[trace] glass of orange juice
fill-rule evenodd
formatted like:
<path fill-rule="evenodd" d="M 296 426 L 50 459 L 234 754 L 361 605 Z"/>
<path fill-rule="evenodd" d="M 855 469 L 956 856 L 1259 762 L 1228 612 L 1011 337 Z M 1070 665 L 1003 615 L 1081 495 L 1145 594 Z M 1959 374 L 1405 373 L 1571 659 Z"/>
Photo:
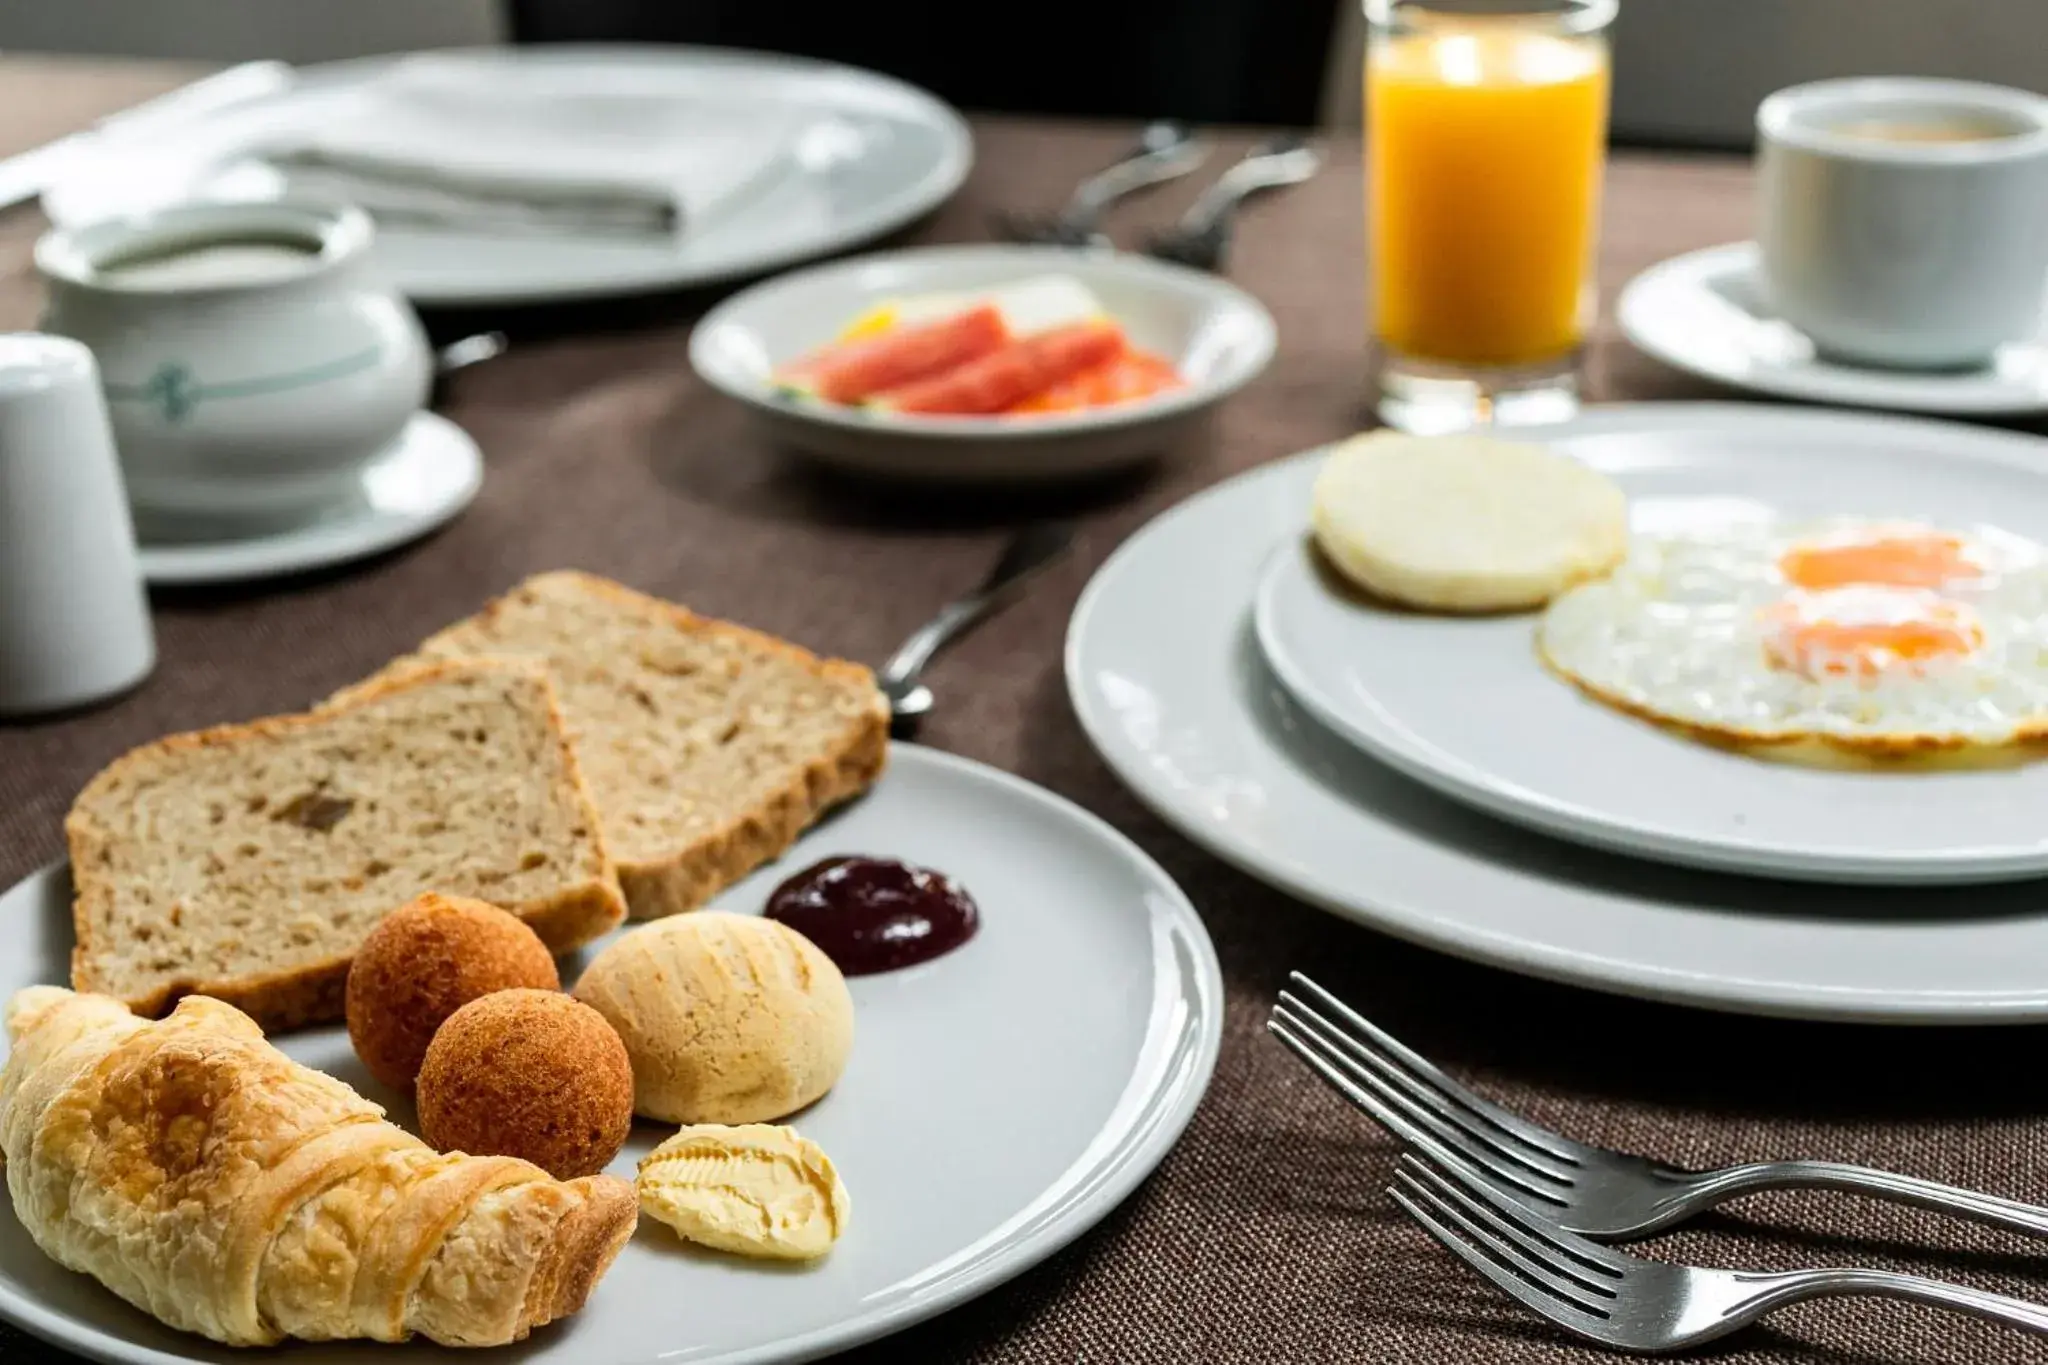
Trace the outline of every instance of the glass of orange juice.
<path fill-rule="evenodd" d="M 1407 430 L 1440 431 L 1492 423 L 1559 420 L 1576 411 L 1579 361 L 1594 306 L 1592 271 L 1608 114 L 1610 58 L 1606 36 L 1618 0 L 1363 0 L 1369 30 L 1364 76 L 1367 191 L 1378 408 L 1383 421 Z"/>

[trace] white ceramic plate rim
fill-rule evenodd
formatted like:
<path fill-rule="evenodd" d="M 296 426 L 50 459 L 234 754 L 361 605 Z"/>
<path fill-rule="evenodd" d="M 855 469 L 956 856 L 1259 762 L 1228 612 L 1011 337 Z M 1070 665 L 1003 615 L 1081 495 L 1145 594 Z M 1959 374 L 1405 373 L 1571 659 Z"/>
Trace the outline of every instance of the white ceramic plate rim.
<path fill-rule="evenodd" d="M 685 45 L 672 46 L 568 43 L 515 47 L 473 47 L 435 50 L 440 55 L 501 61 L 533 60 L 557 64 L 619 62 L 672 65 L 681 73 L 704 61 L 770 67 L 780 72 L 807 71 L 888 91 L 900 103 L 917 106 L 920 121 L 938 133 L 946 146 L 920 179 L 842 219 L 803 244 L 742 258 L 711 268 L 665 263 L 617 267 L 601 282 L 551 282 L 512 278 L 484 285 L 410 277 L 402 282 L 408 298 L 427 306 L 540 303 L 609 298 L 651 290 L 699 287 L 771 273 L 799 262 L 834 254 L 898 230 L 940 206 L 963 184 L 973 164 L 973 135 L 961 114 L 926 91 L 890 76 L 846 65 L 769 52 Z M 250 103 L 260 105 L 292 100 L 309 85 L 329 86 L 373 76 L 412 53 L 346 59 L 300 68 L 293 86 Z M 114 156 L 175 155 L 177 128 L 151 132 L 146 127 L 122 138 L 111 151 Z M 45 209 L 60 226 L 76 226 L 60 184 L 44 200 Z M 210 121 L 246 112 L 246 105 L 205 116 Z"/>
<path fill-rule="evenodd" d="M 2034 878 L 2048 872 L 2048 836 L 2027 847 L 1958 847 L 1901 853 L 1874 850 L 1835 854 L 1747 835 L 1740 839 L 1696 835 L 1630 818 L 1624 805 L 1607 809 L 1557 798 L 1490 773 L 1483 765 L 1419 739 L 1393 720 L 1342 703 L 1297 658 L 1279 621 L 1279 597 L 1291 558 L 1307 554 L 1303 544 L 1282 544 L 1266 562 L 1254 597 L 1253 626 L 1264 660 L 1295 701 L 1327 729 L 1406 776 L 1490 814 L 1573 842 L 1681 865 L 1737 873 L 1851 884 L 1912 885 L 1973 884 Z M 1302 453 L 1301 460 L 1322 459 L 1329 446 Z M 2038 449 L 2033 460 L 2010 463 L 2040 465 Z M 1967 433 L 1999 439 L 2004 433 Z M 1942 458 L 1965 458 L 1945 449 Z M 1532 653 L 1530 667 L 1542 672 Z"/>
<path fill-rule="evenodd" d="M 1321 910 L 1430 948 L 1517 973 L 1630 996 L 1750 1014 L 1896 1025 L 2033 1023 L 2048 1019 L 2048 969 L 2039 985 L 2020 989 L 1898 989 L 1849 985 L 1807 988 L 1764 977 L 1715 974 L 1671 962 L 1650 961 L 1624 947 L 1601 953 L 1561 947 L 1531 935 L 1467 924 L 1455 909 L 1459 888 L 1446 887 L 1449 910 L 1366 890 L 1273 848 L 1169 786 L 1119 732 L 1114 714 L 1099 704 L 1085 674 L 1085 656 L 1098 613 L 1127 566 L 1151 552 L 1150 539 L 1217 502 L 1253 489 L 1289 464 L 1284 460 L 1258 467 L 1197 493 L 1159 515 L 1124 541 L 1085 587 L 1070 620 L 1063 663 L 1070 702 L 1093 748 L 1130 790 L 1172 828 L 1246 874 Z M 1826 421 L 1829 415 L 1739 404 L 1648 403 L 1596 407 L 1555 429 L 1584 434 L 1641 429 L 1646 424 L 1773 420 Z M 1249 731 L 1261 728 L 1256 718 L 1243 714 L 1233 683 L 1223 683 L 1238 719 Z M 1350 803 L 1331 797 L 1346 819 L 1357 818 Z M 1568 881 L 1562 870 L 1550 868 L 1547 881 Z M 1236 605 L 1210 601 L 1205 609 L 1237 610 Z M 1303 774 L 1302 783 L 1320 791 L 1319 779 Z M 1248 611 L 1253 585 L 1245 583 L 1243 610 Z"/>
<path fill-rule="evenodd" d="M 753 408 L 780 417 L 877 436 L 932 440 L 1019 441 L 1124 428 L 1159 421 L 1218 403 L 1258 376 L 1270 361 L 1278 341 L 1271 313 L 1252 295 L 1225 280 L 1181 266 L 1126 253 L 1088 256 L 1097 267 L 1106 262 L 1135 279 L 1154 281 L 1161 287 L 1209 296 L 1215 307 L 1241 314 L 1256 328 L 1256 345 L 1236 354 L 1231 364 L 1205 378 L 1158 397 L 1072 413 L 1016 418 L 992 417 L 906 417 L 822 403 L 796 402 L 781 398 L 772 385 L 740 379 L 711 355 L 711 338 L 723 327 L 744 325 L 742 319 L 754 307 L 846 279 L 929 262 L 972 262 L 980 258 L 1004 267 L 1032 261 L 1055 273 L 1075 249 L 1029 245 L 968 244 L 913 248 L 872 254 L 797 271 L 751 287 L 718 304 L 693 330 L 688 355 L 697 374 L 720 392 Z"/>
<path fill-rule="evenodd" d="M 424 536 L 453 519 L 473 502 L 484 480 L 484 462 L 474 439 L 457 424 L 433 412 L 420 412 L 410 419 L 397 458 L 460 461 L 460 477 L 446 495 L 430 506 L 398 513 L 365 506 L 356 516 L 240 540 L 187 544 L 140 545 L 137 558 L 145 581 L 156 586 L 188 586 L 244 582 L 316 570 L 370 557 Z"/>
<path fill-rule="evenodd" d="M 2037 357 L 2034 382 L 1981 372 L 1896 372 L 1847 366 L 1817 356 L 1795 365 L 1781 365 L 1752 350 L 1746 366 L 1725 365 L 1687 344 L 1690 332 L 1662 321 L 1657 314 L 1665 299 L 1701 292 L 1707 280 L 1757 272 L 1758 246 L 1751 240 L 1701 249 L 1662 261 L 1627 282 L 1617 302 L 1617 321 L 1632 344 L 1654 359 L 1692 375 L 1758 393 L 1886 410 L 1964 416 L 2020 415 L 2048 411 L 2048 343 L 2039 338 L 2004 349 Z"/>
<path fill-rule="evenodd" d="M 1167 916 L 1194 953 L 1187 972 L 1195 1018 L 1154 1022 L 1139 1051 L 1140 1060 L 1163 1045 L 1162 1066 L 1149 1077 L 1136 1067 L 1111 1116 L 1125 1115 L 1125 1127 L 1107 1151 L 1099 1138 L 1050 1188 L 1064 1191 L 1064 1201 L 1047 1211 L 1029 1207 L 1018 1218 L 1027 1228 L 984 1250 L 973 1269 L 955 1273 L 930 1296 L 895 1304 L 781 1343 L 699 1358 L 698 1365 L 796 1365 L 900 1331 L 986 1293 L 1051 1256 L 1088 1230 L 1131 1194 L 1176 1144 L 1206 1092 L 1220 1051 L 1224 1000 L 1220 965 L 1203 920 L 1175 881 L 1143 850 L 1104 820 L 1045 788 L 979 762 L 921 745 L 891 745 L 891 764 L 929 764 L 969 781 L 988 782 L 1071 823 L 1082 835 L 1104 842 L 1153 886 L 1148 913 Z M 97 1328 L 84 1329 L 0 1284 L 0 1317 L 45 1341 L 113 1365 L 190 1365 L 193 1358 L 133 1345 Z M 26 882 L 59 874 L 61 861 L 30 875 Z M 476 1353 L 477 1360 L 499 1359 L 517 1347 Z M 366 1360 L 380 1348 L 368 1346 Z"/>

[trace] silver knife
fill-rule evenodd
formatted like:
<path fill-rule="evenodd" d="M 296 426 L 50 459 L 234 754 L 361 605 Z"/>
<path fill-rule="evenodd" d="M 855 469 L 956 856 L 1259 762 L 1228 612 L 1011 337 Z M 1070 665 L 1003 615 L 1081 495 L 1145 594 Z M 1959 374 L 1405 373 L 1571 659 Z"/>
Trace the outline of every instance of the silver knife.
<path fill-rule="evenodd" d="M 240 64 L 103 118 L 87 129 L 60 138 L 0 162 L 0 211 L 36 198 L 61 174 L 65 164 L 94 138 L 104 133 L 130 130 L 143 124 L 189 119 L 281 90 L 293 80 L 293 69 L 285 62 L 265 60 Z"/>

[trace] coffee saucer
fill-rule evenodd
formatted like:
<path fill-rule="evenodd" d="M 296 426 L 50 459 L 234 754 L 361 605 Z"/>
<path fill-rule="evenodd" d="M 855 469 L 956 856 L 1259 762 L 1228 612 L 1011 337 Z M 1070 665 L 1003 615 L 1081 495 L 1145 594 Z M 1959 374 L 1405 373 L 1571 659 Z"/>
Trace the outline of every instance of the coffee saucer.
<path fill-rule="evenodd" d="M 462 428 L 435 413 L 421 412 L 411 418 L 399 439 L 362 469 L 358 494 L 292 527 L 253 532 L 230 526 L 173 529 L 138 515 L 139 556 L 144 579 L 154 586 L 179 586 L 241 582 L 315 570 L 374 555 L 415 539 L 443 525 L 469 505 L 481 486 L 484 465 L 477 445 Z"/>
<path fill-rule="evenodd" d="M 1741 389 L 1805 401 L 1902 411 L 1968 416 L 2016 415 L 2048 411 L 2048 326 L 2037 338 L 2001 348 L 1990 366 L 1968 370 L 1918 371 L 1856 366 L 1817 355 L 1812 341 L 1775 314 L 1765 298 L 1756 243 L 1741 242 L 1700 250 L 1667 260 L 1640 274 L 1625 287 L 1618 302 L 1618 321 L 1631 342 L 1650 356 L 1683 371 Z"/>

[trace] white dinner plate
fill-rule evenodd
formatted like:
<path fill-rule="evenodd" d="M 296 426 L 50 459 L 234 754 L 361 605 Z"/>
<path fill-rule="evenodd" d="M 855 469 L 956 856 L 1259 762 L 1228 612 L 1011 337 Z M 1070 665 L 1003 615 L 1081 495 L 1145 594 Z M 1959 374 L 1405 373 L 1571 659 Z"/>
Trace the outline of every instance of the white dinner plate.
<path fill-rule="evenodd" d="M 461 427 L 435 413 L 416 413 L 396 442 L 364 467 L 357 494 L 290 528 L 241 535 L 226 525 L 197 535 L 187 526 L 173 536 L 166 530 L 153 530 L 146 518 L 138 518 L 139 560 L 145 581 L 157 586 L 185 586 L 253 581 L 330 567 L 381 553 L 428 534 L 456 516 L 473 501 L 482 484 L 484 464 L 476 443 Z"/>
<path fill-rule="evenodd" d="M 1087 734 L 1112 768 L 1149 805 L 1193 840 L 1268 883 L 1344 917 L 1502 968 L 1627 994 L 1756 1013 L 1907 1023 L 2048 1021 L 2048 887 L 2036 881 L 1970 888 L 1835 887 L 1703 872 L 1617 855 L 1535 834 L 1440 796 L 1338 738 L 1293 701 L 1264 664 L 1251 624 L 1254 593 L 1269 557 L 1300 539 L 1317 461 L 1311 457 L 1268 464 L 1198 495 L 1160 517 L 1124 544 L 1091 582 L 1072 618 L 1066 660 L 1069 692 Z M 1652 461 L 1667 441 L 1685 450 L 1689 432 L 1851 431 L 1871 424 L 1829 415 L 1707 404 L 1613 406 L 1550 430 L 1574 440 L 1602 433 L 1642 445 Z"/>
<path fill-rule="evenodd" d="M 858 1035 L 847 1071 L 829 1096 L 790 1120 L 831 1155 L 850 1192 L 853 1212 L 844 1238 L 821 1263 L 802 1269 L 685 1249 L 665 1226 L 646 1219 L 583 1312 L 513 1348 L 469 1357 L 583 1365 L 737 1365 L 807 1361 L 907 1326 L 985 1291 L 1055 1252 L 1123 1200 L 1175 1142 L 1206 1087 L 1219 1047 L 1223 994 L 1214 950 L 1194 909 L 1157 864 L 1097 818 L 1024 781 L 937 751 L 898 745 L 875 791 L 804 837 L 786 858 L 719 897 L 719 907 L 754 913 L 778 880 L 822 857 L 855 851 L 908 859 L 953 873 L 983 910 L 982 929 L 963 947 L 913 969 L 851 979 Z M 137 1365 L 247 1361 L 251 1355 L 172 1332 L 40 1254 L 10 1212 L 0 1212 L 0 1317 L 88 1357 Z M 0 899 L 0 1000 L 33 982 L 65 980 L 71 941 L 67 878 L 60 867 L 31 878 Z M 409 1120 L 407 1109 L 367 1079 L 339 1026 L 284 1036 L 285 1051 L 347 1080 Z M 420 1341 L 410 1345 L 294 1345 L 287 1355 L 300 1365 L 447 1362 L 449 1352 Z M 630 1180 L 637 1160 L 671 1129 L 641 1123 L 611 1171 Z"/>
<path fill-rule="evenodd" d="M 2016 415 L 2048 411 L 2048 319 L 2040 336 L 1999 349 L 1991 366 L 1958 371 L 1917 371 L 1858 366 L 1817 355 L 1812 342 L 1771 309 L 1761 280 L 1756 243 L 1740 242 L 1696 251 L 1661 262 L 1627 283 L 1616 306 L 1619 323 L 1631 342 L 1653 358 L 1694 375 L 1750 391 L 1807 401 L 1945 415 Z"/>
<path fill-rule="evenodd" d="M 1403 611 L 1372 604 L 1329 571 L 1304 534 L 1281 546 L 1262 573 L 1254 616 L 1260 646 L 1276 675 L 1316 719 L 1403 773 L 1482 809 L 1562 837 L 1633 854 L 1725 870 L 1832 881 L 1891 884 L 1984 882 L 2048 875 L 2048 762 L 1966 771 L 1840 771 L 1766 760 L 1703 744 L 1591 700 L 1543 666 L 1534 643 L 1538 613 L 1472 618 Z M 1765 411 L 1705 415 L 1683 408 L 1639 416 L 1621 409 L 1540 432 L 1546 444 L 1612 476 L 1628 494 L 1635 531 L 1764 515 L 1918 517 L 1946 526 L 1992 525 L 2048 541 L 2048 441 L 2028 436 L 1905 419 Z"/>
<path fill-rule="evenodd" d="M 1178 444 L 1223 401 L 1263 371 L 1275 349 L 1275 325 L 1268 311 L 1251 295 L 1214 275 L 1132 254 L 1052 246 L 970 245 L 910 249 L 820 265 L 756 285 L 717 306 L 693 331 L 689 356 L 699 376 L 752 411 L 773 438 L 824 462 L 855 473 L 938 481 L 1027 483 L 1101 472 L 1157 456 Z M 775 369 L 828 343 L 853 319 L 889 297 L 981 291 L 1052 274 L 1080 282 L 1139 346 L 1175 362 L 1187 385 L 1157 397 L 1077 412 L 1025 417 L 903 417 L 791 397 L 772 382 Z"/>
<path fill-rule="evenodd" d="M 580 88 L 682 102 L 700 98 L 706 81 L 743 88 L 748 99 L 802 111 L 805 121 L 783 166 L 739 197 L 708 210 L 670 239 L 649 242 L 570 234 L 507 236 L 387 225 L 380 230 L 378 257 L 409 297 L 422 304 L 451 305 L 574 300 L 698 286 L 760 274 L 885 235 L 936 207 L 956 190 L 972 164 L 972 138 L 957 112 L 921 90 L 876 73 L 793 57 L 703 48 L 575 45 L 483 49 L 435 54 L 435 61 L 476 67 L 483 79 L 510 91 L 528 82 L 555 92 Z M 303 68 L 288 90 L 197 117 L 121 133 L 85 150 L 41 201 L 58 225 L 71 226 L 194 197 L 269 198 L 283 192 L 283 178 L 252 152 L 337 116 L 366 83 L 385 78 L 404 57 L 375 57 Z"/>

